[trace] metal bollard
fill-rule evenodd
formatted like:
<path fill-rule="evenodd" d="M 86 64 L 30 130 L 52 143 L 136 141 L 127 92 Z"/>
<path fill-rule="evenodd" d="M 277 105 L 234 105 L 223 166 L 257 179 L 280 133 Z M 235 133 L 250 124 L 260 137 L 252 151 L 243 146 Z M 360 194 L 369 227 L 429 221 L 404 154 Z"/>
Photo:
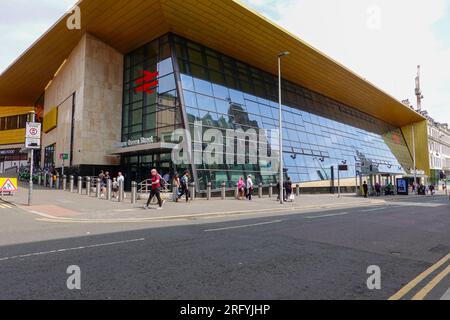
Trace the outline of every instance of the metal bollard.
<path fill-rule="evenodd" d="M 258 193 L 258 197 L 261 198 L 262 198 L 263 194 L 263 184 L 261 183 L 259 184 Z"/>
<path fill-rule="evenodd" d="M 63 175 L 62 180 L 62 187 L 63 191 L 66 191 L 67 189 L 67 176 L 65 175 Z"/>
<path fill-rule="evenodd" d="M 235 189 L 235 199 L 238 199 L 239 197 L 239 190 L 237 186 Z"/>
<path fill-rule="evenodd" d="M 300 195 L 300 186 L 298 183 L 296 186 L 296 197 L 299 197 Z"/>
<path fill-rule="evenodd" d="M 77 188 L 78 194 L 82 194 L 82 183 L 83 185 L 82 177 L 80 176 L 78 176 Z"/>
<path fill-rule="evenodd" d="M 53 189 L 53 177 L 52 173 L 49 177 L 49 188 L 52 189 Z"/>
<path fill-rule="evenodd" d="M 112 183 L 111 179 L 108 179 L 107 182 L 107 193 L 106 198 L 109 202 L 112 198 Z"/>
<path fill-rule="evenodd" d="M 208 182 L 207 185 L 207 200 L 211 200 L 211 182 Z"/>
<path fill-rule="evenodd" d="M 221 199 L 224 200 L 226 199 L 226 184 L 224 181 L 221 186 Z"/>
<path fill-rule="evenodd" d="M 271 182 L 269 185 L 269 198 L 272 198 L 273 196 L 273 185 Z"/>
<path fill-rule="evenodd" d="M 191 201 L 194 201 L 195 199 L 195 183 L 191 183 L 190 187 L 191 187 L 190 193 L 191 195 Z"/>
<path fill-rule="evenodd" d="M 133 181 L 132 180 L 131 187 L 131 202 L 132 204 L 136 204 L 137 202 L 137 182 Z"/>
<path fill-rule="evenodd" d="M 101 180 L 102 179 L 98 178 L 96 180 L 96 198 L 100 198 L 101 196 Z"/>
<path fill-rule="evenodd" d="M 90 177 L 86 177 L 86 194 L 89 198 L 91 191 L 91 179 Z"/>
<path fill-rule="evenodd" d="M 73 193 L 74 189 L 74 176 L 72 175 L 70 176 L 69 177 L 69 192 L 72 193 Z"/>
<path fill-rule="evenodd" d="M 58 172 L 56 175 L 56 183 L 55 188 L 57 191 L 60 187 L 60 176 Z"/>
<path fill-rule="evenodd" d="M 38 174 L 38 184 L 40 187 L 42 179 L 42 175 L 40 174 Z"/>
<path fill-rule="evenodd" d="M 122 202 L 124 199 L 124 184 L 122 180 L 119 183 L 119 191 L 118 202 Z"/>

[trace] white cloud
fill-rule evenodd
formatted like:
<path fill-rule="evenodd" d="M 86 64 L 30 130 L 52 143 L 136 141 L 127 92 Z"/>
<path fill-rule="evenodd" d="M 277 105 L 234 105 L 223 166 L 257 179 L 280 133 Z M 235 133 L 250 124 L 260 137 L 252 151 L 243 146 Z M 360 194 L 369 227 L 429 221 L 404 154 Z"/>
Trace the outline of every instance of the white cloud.
<path fill-rule="evenodd" d="M 0 74 L 36 40 L 46 31 L 70 8 L 78 1 L 76 0 L 0 0 Z"/>
<path fill-rule="evenodd" d="M 264 12 L 277 11 L 269 16 L 282 26 L 387 92 L 400 100 L 408 98 L 415 103 L 414 82 L 417 64 L 422 65 L 422 90 L 425 97 L 424 106 L 436 120 L 450 123 L 450 46 L 437 36 L 433 28 L 440 19 L 449 19 L 450 0 L 433 0 L 427 1 L 415 0 L 315 0 L 277 1 L 275 5 L 271 0 L 248 0 L 247 2 L 258 9 L 267 8 Z"/>

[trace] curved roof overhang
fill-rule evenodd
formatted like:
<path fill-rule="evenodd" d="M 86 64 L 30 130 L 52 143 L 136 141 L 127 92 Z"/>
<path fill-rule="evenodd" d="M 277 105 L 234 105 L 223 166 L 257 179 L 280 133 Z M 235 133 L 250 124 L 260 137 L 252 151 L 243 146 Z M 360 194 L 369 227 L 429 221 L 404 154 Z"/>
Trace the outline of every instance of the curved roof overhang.
<path fill-rule="evenodd" d="M 81 30 L 69 30 L 66 25 L 66 20 L 72 13 L 67 13 L 10 66 L 0 77 L 0 105 L 33 105 L 55 73 L 85 33 L 89 32 L 124 54 L 168 32 L 173 32 L 271 73 L 277 74 L 277 55 L 284 50 L 292 53 L 283 60 L 283 77 L 286 79 L 348 105 L 398 127 L 414 122 L 423 121 L 425 118 L 345 67 L 257 13 L 247 8 L 235 0 L 94 0 L 82 0 L 77 3 L 81 10 Z"/>

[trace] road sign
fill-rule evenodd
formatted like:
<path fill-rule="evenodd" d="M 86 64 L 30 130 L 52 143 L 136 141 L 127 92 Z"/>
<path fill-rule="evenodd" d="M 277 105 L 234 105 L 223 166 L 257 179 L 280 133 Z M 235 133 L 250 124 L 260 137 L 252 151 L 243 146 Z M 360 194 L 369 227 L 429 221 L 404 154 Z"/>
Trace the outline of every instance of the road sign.
<path fill-rule="evenodd" d="M 0 178 L 0 191 L 3 192 L 13 192 L 18 190 L 17 183 L 17 178 Z"/>
<path fill-rule="evenodd" d="M 41 125 L 40 123 L 32 122 L 27 122 L 26 127 L 26 131 L 25 148 L 28 149 L 40 149 L 41 143 L 40 145 L 41 131 Z"/>
<path fill-rule="evenodd" d="M 65 161 L 69 159 L 69 155 L 65 153 L 61 153 L 60 156 L 60 160 L 61 160 Z"/>
<path fill-rule="evenodd" d="M 40 139 L 26 138 L 25 141 L 25 148 L 28 149 L 40 149 Z"/>
<path fill-rule="evenodd" d="M 26 138 L 35 139 L 40 139 L 41 137 L 41 125 L 40 123 L 32 122 L 27 122 L 26 127 Z"/>

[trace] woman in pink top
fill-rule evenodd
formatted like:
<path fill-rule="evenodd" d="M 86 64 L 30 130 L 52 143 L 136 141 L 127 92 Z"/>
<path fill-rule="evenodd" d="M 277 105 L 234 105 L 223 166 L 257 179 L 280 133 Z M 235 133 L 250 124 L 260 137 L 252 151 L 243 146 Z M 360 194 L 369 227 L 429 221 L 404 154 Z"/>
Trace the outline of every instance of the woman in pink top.
<path fill-rule="evenodd" d="M 243 177 L 240 177 L 240 178 L 237 185 L 238 189 L 238 196 L 239 200 L 243 200 L 242 199 L 245 193 L 245 183 Z"/>

